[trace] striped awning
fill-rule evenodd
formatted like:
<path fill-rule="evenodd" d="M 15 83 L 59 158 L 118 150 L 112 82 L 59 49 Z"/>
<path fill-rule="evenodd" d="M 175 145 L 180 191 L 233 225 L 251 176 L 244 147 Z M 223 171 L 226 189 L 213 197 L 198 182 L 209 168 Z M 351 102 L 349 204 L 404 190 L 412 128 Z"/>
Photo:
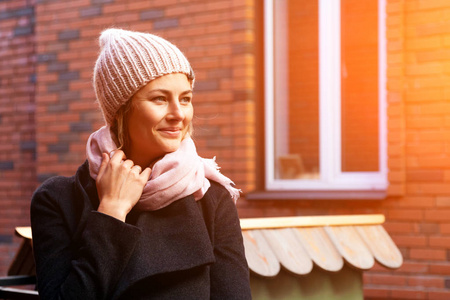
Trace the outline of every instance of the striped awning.
<path fill-rule="evenodd" d="M 260 275 L 268 277 L 276 276 L 280 270 L 281 266 L 296 274 L 303 275 L 310 273 L 314 265 L 328 271 L 336 272 L 342 269 L 345 261 L 358 269 L 365 270 L 371 269 L 376 261 L 388 268 L 399 268 L 404 260 L 399 250 L 381 224 L 385 221 L 384 215 L 351 215 L 349 216 L 323 216 L 241 219 L 241 224 L 247 261 L 251 270 Z"/>

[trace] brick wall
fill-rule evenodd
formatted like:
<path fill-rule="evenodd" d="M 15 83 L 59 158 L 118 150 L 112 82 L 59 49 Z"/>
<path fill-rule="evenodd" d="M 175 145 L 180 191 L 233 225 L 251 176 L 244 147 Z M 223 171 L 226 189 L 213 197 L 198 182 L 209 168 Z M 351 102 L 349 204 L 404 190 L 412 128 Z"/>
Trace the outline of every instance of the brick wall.
<path fill-rule="evenodd" d="M 102 29 L 111 26 L 153 32 L 171 40 L 183 50 L 193 65 L 197 78 L 194 97 L 195 115 L 195 137 L 199 152 L 204 157 L 216 156 L 224 174 L 231 176 L 245 193 L 261 186 L 263 170 L 261 135 L 262 131 L 261 115 L 263 99 L 260 86 L 255 85 L 261 70 L 261 2 L 249 0 L 211 1 L 141 1 L 123 0 L 21 1 L 0 1 L 1 65 L 0 74 L 0 131 L 0 186 L 0 272 L 4 273 L 17 246 L 12 234 L 14 226 L 28 224 L 28 205 L 32 191 L 38 182 L 56 174 L 71 175 L 84 160 L 84 148 L 88 135 L 103 124 L 96 104 L 91 84 L 92 69 L 98 50 L 96 38 Z M 387 219 L 385 226 L 402 252 L 405 262 L 399 270 L 391 271 L 377 265 L 364 275 L 365 298 L 450 299 L 450 157 L 449 153 L 450 129 L 450 27 L 447 19 L 450 14 L 450 2 L 440 0 L 387 0 L 387 73 L 389 197 L 383 200 L 336 200 L 252 201 L 241 199 L 237 206 L 241 217 L 258 217 L 300 215 L 384 213 Z"/>
<path fill-rule="evenodd" d="M 267 216 L 383 213 L 386 217 L 385 227 L 403 254 L 404 262 L 400 269 L 392 271 L 378 265 L 364 274 L 364 287 L 365 299 L 450 299 L 450 135 L 450 100 L 450 25 L 448 18 L 450 11 L 450 2 L 435 0 L 426 1 L 412 0 L 387 0 L 386 14 L 387 41 L 388 162 L 390 182 L 387 199 L 379 201 L 361 200 L 348 201 L 332 200 L 265 201 L 241 201 L 239 205 L 241 217 Z"/>
<path fill-rule="evenodd" d="M 34 1 L 0 1 L 0 274 L 5 274 L 10 262 L 14 255 L 19 242 L 13 236 L 15 226 L 29 224 L 29 199 L 36 186 L 35 165 L 36 152 L 34 116 L 35 106 L 35 53 L 34 20 L 35 14 L 33 6 Z"/>
<path fill-rule="evenodd" d="M 56 174 L 71 175 L 83 161 L 85 144 L 90 133 L 102 125 L 101 115 L 97 107 L 91 83 L 92 70 L 98 51 L 97 38 L 102 29 L 112 26 L 134 30 L 148 31 L 166 38 L 178 46 L 188 57 L 196 73 L 196 80 L 194 100 L 195 112 L 195 138 L 199 153 L 206 157 L 216 156 L 223 172 L 231 176 L 242 187 L 251 188 L 254 161 L 251 152 L 255 143 L 250 135 L 253 115 L 253 104 L 251 100 L 252 82 L 252 26 L 250 21 L 253 15 L 252 5 L 241 1 L 181 1 L 138 1 L 78 0 L 69 2 L 41 1 L 36 5 L 37 20 L 36 33 L 38 54 L 37 69 L 39 80 L 37 84 L 37 147 L 38 156 L 37 173 L 40 181 Z"/>
<path fill-rule="evenodd" d="M 450 299 L 450 237 L 448 229 L 450 225 L 450 211 L 449 158 L 450 126 L 448 114 L 450 107 L 449 97 L 450 85 L 449 69 L 450 61 L 450 30 L 447 16 L 450 11 L 449 1 L 388 1 L 387 11 L 388 67 L 389 139 L 390 180 L 403 181 L 403 197 L 393 197 L 382 203 L 388 221 L 386 227 L 403 254 L 405 262 L 400 269 L 391 273 L 375 270 L 366 274 L 366 291 L 368 296 L 416 299 Z"/>

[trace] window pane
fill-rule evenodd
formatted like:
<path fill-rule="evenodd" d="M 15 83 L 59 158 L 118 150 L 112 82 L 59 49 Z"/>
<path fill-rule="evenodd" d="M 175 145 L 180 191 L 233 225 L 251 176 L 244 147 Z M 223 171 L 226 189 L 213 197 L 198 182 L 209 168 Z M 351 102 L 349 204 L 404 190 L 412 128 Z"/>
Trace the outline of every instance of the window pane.
<path fill-rule="evenodd" d="M 315 179 L 319 177 L 319 107 L 318 40 L 318 1 L 306 0 L 276 0 L 274 4 L 274 70 L 275 85 L 274 89 L 275 125 L 275 175 L 277 179 L 292 179 L 296 178 Z"/>
<path fill-rule="evenodd" d="M 342 172 L 379 171 L 378 101 L 378 17 L 377 0 L 341 0 L 341 115 L 342 125 L 341 129 L 342 135 Z"/>

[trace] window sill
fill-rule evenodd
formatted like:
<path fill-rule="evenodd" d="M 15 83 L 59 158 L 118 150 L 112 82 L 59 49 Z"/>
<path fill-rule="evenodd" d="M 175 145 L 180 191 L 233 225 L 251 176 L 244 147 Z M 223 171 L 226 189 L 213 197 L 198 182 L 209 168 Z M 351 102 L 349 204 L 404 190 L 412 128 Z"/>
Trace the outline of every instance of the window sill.
<path fill-rule="evenodd" d="M 384 200 L 387 196 L 386 191 L 348 191 L 350 190 L 342 191 L 338 190 L 332 191 L 315 191 L 311 190 L 309 191 L 256 191 L 248 193 L 244 196 L 248 200 L 353 200 L 357 199 L 364 200 Z"/>

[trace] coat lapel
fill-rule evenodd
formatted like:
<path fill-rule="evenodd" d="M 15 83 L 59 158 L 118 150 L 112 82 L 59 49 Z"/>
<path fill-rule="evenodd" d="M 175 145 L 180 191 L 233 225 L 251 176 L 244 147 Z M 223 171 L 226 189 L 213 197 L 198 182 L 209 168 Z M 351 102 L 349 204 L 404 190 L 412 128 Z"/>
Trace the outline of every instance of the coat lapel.
<path fill-rule="evenodd" d="M 143 212 L 133 211 L 127 221 L 138 227 L 142 230 L 142 234 L 136 246 L 134 253 L 129 262 L 119 283 L 116 294 L 118 295 L 122 292 L 129 286 L 141 279 L 159 274 L 190 269 L 198 266 L 210 264 L 214 262 L 214 256 L 213 249 L 204 220 L 193 196 L 188 196 L 160 210 Z"/>

